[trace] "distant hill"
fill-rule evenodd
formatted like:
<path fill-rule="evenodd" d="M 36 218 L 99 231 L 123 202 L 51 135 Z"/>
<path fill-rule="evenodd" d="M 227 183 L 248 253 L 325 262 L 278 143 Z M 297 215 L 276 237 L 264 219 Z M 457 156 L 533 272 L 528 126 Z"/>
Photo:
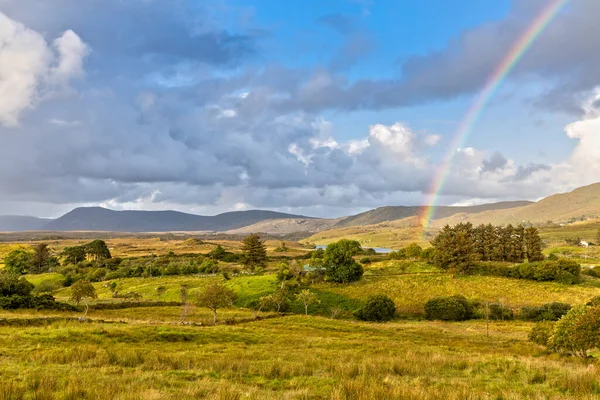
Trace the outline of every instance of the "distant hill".
<path fill-rule="evenodd" d="M 310 219 L 307 217 L 270 211 L 255 210 L 232 212 L 225 213 L 214 216 L 202 216 L 173 211 L 116 211 L 98 207 L 84 207 L 77 208 L 57 219 L 45 225 L 42 229 L 53 231 L 103 231 L 126 232 L 156 232 L 179 231 L 224 231 L 236 229 L 266 220 L 296 218 Z"/>
<path fill-rule="evenodd" d="M 338 219 L 327 219 L 305 218 L 294 218 L 290 219 L 265 220 L 248 226 L 228 231 L 226 233 L 236 234 L 265 233 L 273 235 L 286 235 L 294 233 L 305 233 L 312 234 L 330 228 L 340 220 Z"/>
<path fill-rule="evenodd" d="M 394 221 L 420 215 L 425 208 L 421 206 L 389 206 L 382 207 L 342 219 L 342 220 L 333 226 L 333 228 L 342 228 L 356 226 L 364 226 L 376 224 L 388 221 Z M 490 210 L 498 210 L 509 209 L 534 204 L 529 201 L 509 201 L 507 202 L 501 202 L 472 206 L 441 206 L 436 208 L 434 219 L 439 219 L 446 218 L 459 213 L 464 214 L 480 213 Z"/>
<path fill-rule="evenodd" d="M 27 231 L 40 230 L 50 222 L 53 220 L 35 217 L 27 216 L 0 216 L 0 231 L 4 232 L 11 231 Z"/>
<path fill-rule="evenodd" d="M 524 223 L 541 224 L 550 221 L 557 223 L 565 223 L 600 218 L 600 182 L 579 188 L 567 193 L 552 195 L 537 202 L 521 207 L 502 210 L 487 211 L 476 214 L 457 214 L 451 217 L 437 220 L 431 225 L 440 227 L 446 224 L 454 224 L 464 221 L 469 221 L 474 224 L 487 223 L 498 224 L 517 224 Z"/>

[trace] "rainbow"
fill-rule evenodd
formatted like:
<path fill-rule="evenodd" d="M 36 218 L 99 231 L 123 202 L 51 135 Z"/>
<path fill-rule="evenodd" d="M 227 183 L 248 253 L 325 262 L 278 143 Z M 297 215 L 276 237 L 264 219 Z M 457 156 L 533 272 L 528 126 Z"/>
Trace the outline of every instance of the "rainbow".
<path fill-rule="evenodd" d="M 498 88 L 543 31 L 569 0 L 552 0 L 542 11 L 511 49 L 507 55 L 493 73 L 459 124 L 458 129 L 451 142 L 447 153 L 434 179 L 426 197 L 425 205 L 422 209 L 420 217 L 420 223 L 423 235 L 434 216 L 440 193 L 445 186 L 448 173 L 457 150 L 462 147 L 482 114 L 484 109 Z"/>

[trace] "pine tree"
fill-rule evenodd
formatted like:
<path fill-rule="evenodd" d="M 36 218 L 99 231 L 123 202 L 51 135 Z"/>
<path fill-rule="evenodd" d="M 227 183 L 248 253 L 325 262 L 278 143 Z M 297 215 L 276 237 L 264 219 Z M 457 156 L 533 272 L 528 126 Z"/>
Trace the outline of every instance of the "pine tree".
<path fill-rule="evenodd" d="M 439 234 L 434 239 L 431 243 L 435 249 L 435 263 L 444 269 L 456 269 L 460 272 L 467 272 L 479 258 L 476 250 L 473 232 L 473 228 L 471 223 L 461 223 L 453 227 L 445 226 Z"/>
<path fill-rule="evenodd" d="M 267 259 L 266 248 L 263 242 L 258 235 L 252 234 L 254 235 L 250 235 L 244 239 L 242 248 L 243 254 L 243 259 L 242 264 L 248 269 L 253 271 L 257 269 L 264 268 L 267 266 Z"/>
<path fill-rule="evenodd" d="M 526 258 L 531 262 L 544 260 L 544 256 L 542 253 L 542 242 L 538 231 L 536 227 L 530 227 L 525 229 L 524 236 L 524 245 L 526 253 Z"/>

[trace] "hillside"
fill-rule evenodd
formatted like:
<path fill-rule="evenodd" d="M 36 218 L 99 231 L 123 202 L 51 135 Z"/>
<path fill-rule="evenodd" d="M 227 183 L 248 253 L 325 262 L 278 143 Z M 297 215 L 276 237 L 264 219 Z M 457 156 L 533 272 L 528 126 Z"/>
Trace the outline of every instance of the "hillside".
<path fill-rule="evenodd" d="M 262 221 L 251 225 L 225 232 L 225 233 L 231 234 L 266 233 L 272 235 L 286 235 L 294 233 L 316 233 L 330 228 L 337 223 L 341 219 L 327 219 L 305 218 L 292 218 L 288 219 L 282 219 Z"/>
<path fill-rule="evenodd" d="M 8 215 L 6 216 L 0 216 L 0 231 L 27 231 L 40 230 L 44 228 L 48 223 L 52 221 L 51 219 L 47 219 L 35 217 L 27 216 L 14 216 Z"/>
<path fill-rule="evenodd" d="M 75 209 L 61 217 L 45 225 L 42 229 L 52 231 L 103 231 L 126 232 L 156 232 L 179 231 L 223 231 L 235 229 L 254 224 L 261 221 L 286 218 L 299 218 L 310 219 L 306 217 L 270 211 L 256 210 L 232 212 L 225 213 L 214 216 L 202 216 L 173 211 L 116 211 L 98 207 L 84 207 Z"/>
<path fill-rule="evenodd" d="M 600 182 L 579 188 L 567 193 L 553 195 L 531 204 L 521 207 L 502 210 L 487 211 L 476 214 L 457 214 L 451 217 L 436 220 L 431 226 L 438 227 L 448 224 L 452 225 L 459 222 L 468 221 L 474 224 L 489 223 L 500 225 L 525 223 L 540 224 L 550 221 L 557 223 L 568 223 L 600 218 Z"/>
<path fill-rule="evenodd" d="M 343 219 L 334 226 L 334 228 L 341 228 L 355 226 L 363 226 L 381 223 L 387 221 L 393 221 L 416 216 L 421 215 L 424 209 L 422 206 L 389 206 L 382 207 L 352 216 Z M 434 217 L 434 219 L 440 219 L 449 217 L 456 214 L 467 214 L 480 213 L 485 211 L 511 209 L 532 204 L 532 202 L 526 201 L 513 201 L 511 202 L 501 202 L 472 206 L 443 206 L 437 207 Z"/>

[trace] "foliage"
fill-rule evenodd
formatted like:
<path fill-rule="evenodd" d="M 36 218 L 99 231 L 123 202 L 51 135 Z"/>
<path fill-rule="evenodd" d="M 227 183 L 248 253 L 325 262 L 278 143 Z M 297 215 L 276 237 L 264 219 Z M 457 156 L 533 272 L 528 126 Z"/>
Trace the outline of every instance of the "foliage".
<path fill-rule="evenodd" d="M 43 243 L 39 243 L 33 247 L 33 253 L 30 262 L 31 262 L 30 273 L 40 273 L 47 272 L 50 266 L 51 258 L 50 250 L 47 244 Z"/>
<path fill-rule="evenodd" d="M 271 310 L 275 311 L 280 314 L 284 314 L 288 311 L 290 304 L 290 294 L 287 289 L 281 289 L 269 295 L 261 297 L 260 300 L 264 310 Z"/>
<path fill-rule="evenodd" d="M 514 314 L 511 308 L 504 305 L 500 303 L 490 303 L 488 306 L 489 314 L 489 318 L 493 320 L 511 320 L 514 318 Z"/>
<path fill-rule="evenodd" d="M 86 259 L 86 250 L 85 246 L 73 246 L 69 247 L 65 247 L 62 252 L 61 255 L 63 258 L 64 263 L 68 264 L 72 264 L 74 265 Z"/>
<path fill-rule="evenodd" d="M 528 337 L 528 339 L 532 342 L 542 346 L 549 347 L 551 342 L 552 336 L 554 330 L 555 324 L 554 322 L 543 321 L 537 323 L 532 329 Z"/>
<path fill-rule="evenodd" d="M 244 239 L 242 247 L 243 257 L 242 264 L 249 270 L 254 271 L 262 269 L 267 266 L 267 257 L 266 248 L 263 242 L 258 235 L 249 235 Z"/>
<path fill-rule="evenodd" d="M 479 258 L 476 251 L 472 225 L 469 223 L 461 223 L 453 227 L 446 225 L 435 238 L 431 242 L 435 250 L 434 263 L 442 269 L 454 269 L 463 273 L 468 272 Z"/>
<path fill-rule="evenodd" d="M 564 259 L 548 260 L 536 262 L 530 262 L 514 265 L 504 262 L 481 262 L 474 264 L 470 272 L 474 274 L 498 276 L 539 281 L 555 281 L 567 284 L 573 284 L 581 282 L 581 266 L 576 261 Z"/>
<path fill-rule="evenodd" d="M 279 245 L 274 251 L 277 252 L 287 252 L 288 250 L 288 249 L 284 241 L 281 241 Z"/>
<path fill-rule="evenodd" d="M 86 255 L 93 260 L 99 261 L 111 258 L 111 254 L 105 242 L 105 241 L 97 239 L 85 245 Z"/>
<path fill-rule="evenodd" d="M 358 310 L 355 313 L 356 318 L 365 321 L 377 321 L 379 322 L 388 321 L 394 318 L 396 311 L 396 307 L 392 299 L 385 295 L 376 295 L 369 298 L 363 306 Z"/>
<path fill-rule="evenodd" d="M 522 307 L 520 315 L 521 319 L 532 321 L 557 321 L 571 309 L 571 305 L 565 303 L 555 302 L 550 303 L 546 303 L 539 307 Z"/>
<path fill-rule="evenodd" d="M 5 257 L 4 262 L 7 271 L 13 274 L 19 275 L 27 273 L 27 272 L 31 266 L 32 256 L 32 252 L 22 249 L 16 249 L 12 251 Z"/>
<path fill-rule="evenodd" d="M 441 297 L 437 297 L 430 300 L 425 304 L 425 308 L 426 318 L 430 320 L 459 321 L 465 320 L 471 318 L 473 315 L 472 305 L 463 296 L 455 295 L 456 296 Z"/>
<path fill-rule="evenodd" d="M 298 300 L 302 303 L 304 307 L 305 315 L 308 315 L 308 308 L 311 304 L 312 305 L 320 303 L 320 302 L 316 294 L 307 289 L 303 290 L 295 296 L 297 300 Z"/>
<path fill-rule="evenodd" d="M 98 298 L 94 287 L 89 281 L 81 280 L 74 283 L 71 287 L 71 299 L 78 305 L 82 301 L 86 302 L 87 299 L 93 299 Z"/>
<path fill-rule="evenodd" d="M 213 322 L 215 326 L 217 322 L 217 310 L 224 307 L 231 306 L 236 298 L 235 292 L 229 288 L 219 283 L 212 283 L 197 295 L 197 306 L 205 307 L 213 312 Z"/>
<path fill-rule="evenodd" d="M 355 261 L 353 257 L 359 253 L 361 249 L 360 243 L 352 240 L 343 239 L 337 242 L 329 244 L 326 249 L 324 261 L 325 265 L 325 276 L 327 280 L 338 283 L 346 283 L 358 280 L 362 277 L 364 271 L 361 265 Z"/>
<path fill-rule="evenodd" d="M 551 342 L 551 348 L 562 353 L 569 353 L 583 357 L 587 357 L 587 351 L 600 346 L 600 307 L 579 306 L 572 309 L 556 323 Z"/>
<path fill-rule="evenodd" d="M 217 247 L 213 249 L 208 253 L 208 257 L 215 260 L 220 260 L 225 256 L 226 252 L 222 246 L 221 245 L 217 245 Z"/>
<path fill-rule="evenodd" d="M 36 309 L 71 309 L 69 306 L 55 301 L 54 297 L 49 294 L 43 294 L 35 297 L 32 293 L 35 286 L 22 277 L 4 272 L 0 272 L 0 308 L 5 309 L 31 308 Z"/>

